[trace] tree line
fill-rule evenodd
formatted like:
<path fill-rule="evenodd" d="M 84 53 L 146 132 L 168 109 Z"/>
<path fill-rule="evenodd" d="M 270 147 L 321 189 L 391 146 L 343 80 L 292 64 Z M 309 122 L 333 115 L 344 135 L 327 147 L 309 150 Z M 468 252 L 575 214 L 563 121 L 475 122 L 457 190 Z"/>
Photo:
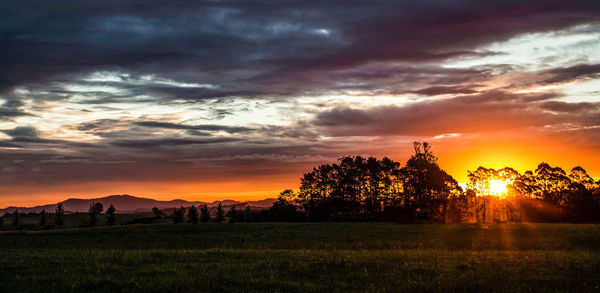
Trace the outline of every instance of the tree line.
<path fill-rule="evenodd" d="M 226 212 L 220 202 L 212 216 L 207 205 L 175 208 L 169 215 L 157 208 L 152 208 L 153 218 L 137 219 L 128 223 L 151 223 L 158 219 L 169 218 L 175 223 L 223 222 L 278 221 L 388 221 L 404 223 L 502 221 L 563 222 L 600 222 L 600 182 L 596 182 L 581 166 L 573 167 L 568 174 L 561 168 L 542 163 L 533 171 L 527 171 L 522 174 L 510 167 L 495 169 L 480 167 L 473 171 L 468 171 L 468 180 L 465 191 L 455 179 L 441 168 L 428 143 L 413 142 L 414 153 L 403 166 L 387 157 L 380 159 L 372 157 L 350 156 L 342 157 L 335 163 L 316 166 L 301 177 L 299 188 L 295 191 L 289 189 L 282 191 L 269 209 L 253 209 L 247 205 L 244 211 L 233 205 Z M 87 226 L 95 226 L 103 209 L 102 203 L 92 203 L 89 208 Z M 492 196 L 491 183 L 495 181 L 506 182 L 507 192 L 501 196 Z M 54 213 L 54 226 L 64 225 L 64 206 L 59 202 Z M 111 205 L 105 212 L 106 225 L 114 225 L 116 221 L 115 207 Z M 39 212 L 39 227 L 49 227 L 46 211 Z M 12 216 L 12 225 L 17 228 L 22 224 L 18 209 Z M 0 216 L 0 226 L 4 220 Z"/>
<path fill-rule="evenodd" d="M 404 165 L 387 158 L 342 157 L 336 163 L 320 165 L 302 176 L 297 194 L 291 190 L 283 191 L 272 209 L 279 212 L 279 217 L 292 221 L 300 219 L 311 221 L 390 221 L 406 223 L 501 221 L 565 222 L 600 222 L 600 185 L 580 166 L 574 167 L 568 174 L 561 168 L 542 163 L 533 171 L 527 171 L 522 174 L 512 168 L 492 169 L 481 167 L 468 173 L 468 181 L 464 191 L 453 177 L 441 169 L 428 143 L 413 142 L 414 153 Z M 506 183 L 507 192 L 501 196 L 491 195 L 490 184 L 495 180 Z"/>

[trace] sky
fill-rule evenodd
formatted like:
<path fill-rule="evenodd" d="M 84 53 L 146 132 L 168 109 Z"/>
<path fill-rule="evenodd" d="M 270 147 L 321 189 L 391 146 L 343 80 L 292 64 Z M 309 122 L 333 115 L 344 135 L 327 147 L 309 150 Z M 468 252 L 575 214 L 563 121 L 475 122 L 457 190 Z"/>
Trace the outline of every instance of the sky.
<path fill-rule="evenodd" d="M 580 165 L 597 179 L 600 172 L 600 1 L 307 1 L 170 1 L 166 4 L 147 0 L 57 1 L 1 1 L 0 6 L 0 207 L 52 203 L 72 197 L 91 198 L 114 194 L 128 194 L 159 199 L 215 200 L 228 198 L 242 200 L 275 197 L 282 189 L 299 187 L 299 178 L 317 164 L 330 163 L 345 155 L 387 156 L 404 164 L 412 152 L 412 140 L 428 141 L 439 158 L 439 165 L 460 182 L 465 181 L 468 169 L 511 166 L 522 172 L 533 169 L 542 161 L 568 169 Z"/>

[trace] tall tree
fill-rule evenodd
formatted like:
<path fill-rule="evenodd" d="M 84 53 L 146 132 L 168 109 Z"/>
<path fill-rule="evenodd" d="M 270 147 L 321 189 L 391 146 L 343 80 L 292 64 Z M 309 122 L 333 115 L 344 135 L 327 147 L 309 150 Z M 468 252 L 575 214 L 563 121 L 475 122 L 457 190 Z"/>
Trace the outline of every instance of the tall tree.
<path fill-rule="evenodd" d="M 591 191 L 598 187 L 596 183 L 591 176 L 588 175 L 586 170 L 579 166 L 575 166 L 577 167 L 572 168 L 570 173 L 568 176 L 571 181 L 571 187 L 579 190 L 583 189 Z"/>
<path fill-rule="evenodd" d="M 112 204 L 111 204 L 107 210 L 106 213 L 106 221 L 107 225 L 111 226 L 115 224 L 116 220 L 115 210 L 116 212 L 116 210 Z"/>
<path fill-rule="evenodd" d="M 535 179 L 538 191 L 543 199 L 559 206 L 565 205 L 566 200 L 566 194 L 567 188 L 571 183 L 569 178 L 561 167 L 553 167 L 546 163 L 540 163 L 535 171 L 536 175 Z"/>
<path fill-rule="evenodd" d="M 253 219 L 253 214 L 252 210 L 249 205 L 247 205 L 244 211 L 244 221 L 249 222 L 251 222 Z"/>
<path fill-rule="evenodd" d="M 94 227 L 97 221 L 97 217 L 96 216 L 103 212 L 103 206 L 100 202 L 96 202 L 91 204 L 90 205 L 88 210 L 89 218 L 89 224 Z"/>
<path fill-rule="evenodd" d="M 361 156 L 340 158 L 337 163 L 320 165 L 310 172 L 303 175 L 297 199 L 311 219 L 318 220 L 326 220 L 341 217 L 345 219 L 373 218 L 382 212 L 383 206 L 388 202 L 397 198 L 402 189 L 400 177 L 400 164 L 386 158 L 380 160 L 370 157 L 366 159 Z M 297 201 L 284 198 L 288 202 Z"/>
<path fill-rule="evenodd" d="M 208 222 L 210 219 L 210 213 L 208 208 L 206 204 L 204 204 L 201 208 L 200 210 L 201 214 L 201 221 L 204 222 Z"/>
<path fill-rule="evenodd" d="M 425 142 L 422 143 L 416 142 L 414 144 L 415 154 L 410 158 L 402 169 L 404 192 L 408 200 L 409 210 L 412 210 L 416 221 L 444 221 L 448 200 L 452 197 L 458 196 L 462 193 L 462 189 L 454 178 L 441 169 L 437 163 L 437 157 L 431 152 L 431 148 L 429 144 Z"/>
<path fill-rule="evenodd" d="M 197 209 L 193 204 L 188 210 L 187 218 L 189 223 L 196 224 L 198 223 L 198 214 Z"/>
<path fill-rule="evenodd" d="M 224 220 L 224 212 L 221 201 L 218 205 L 217 207 L 216 214 L 216 220 L 219 224 L 220 223 Z"/>
<path fill-rule="evenodd" d="M 238 214 L 235 205 L 233 205 L 227 213 L 227 217 L 229 217 L 229 223 L 235 223 L 238 219 Z"/>
<path fill-rule="evenodd" d="M 176 208 L 173 212 L 171 216 L 173 223 L 176 224 L 182 223 L 184 219 L 185 208 L 182 205 L 182 207 L 178 209 Z"/>
<path fill-rule="evenodd" d="M 16 209 L 13 214 L 12 226 L 13 225 L 15 227 L 20 227 L 21 225 L 21 219 L 20 214 L 18 209 Z"/>
<path fill-rule="evenodd" d="M 62 201 L 61 203 L 60 201 L 57 205 L 55 212 L 56 215 L 55 220 L 55 224 L 58 226 L 62 226 L 64 223 L 64 216 L 65 212 Z"/>

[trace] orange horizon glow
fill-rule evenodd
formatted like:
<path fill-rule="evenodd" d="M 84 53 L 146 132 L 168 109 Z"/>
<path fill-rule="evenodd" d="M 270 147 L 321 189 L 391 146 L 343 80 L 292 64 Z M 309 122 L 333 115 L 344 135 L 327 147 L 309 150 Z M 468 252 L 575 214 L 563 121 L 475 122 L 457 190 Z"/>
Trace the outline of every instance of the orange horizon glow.
<path fill-rule="evenodd" d="M 18 186 L 3 190 L 5 197 L 0 204 L 0 208 L 11 206 L 32 206 L 50 204 L 70 198 L 79 198 L 86 199 L 103 197 L 108 195 L 123 194 L 160 200 L 184 199 L 190 201 L 204 201 L 209 202 L 228 199 L 244 201 L 249 200 L 259 200 L 267 198 L 275 198 L 282 190 L 290 188 L 296 190 L 300 183 L 300 178 L 303 173 L 310 171 L 312 167 L 285 174 L 238 177 L 234 180 L 223 178 L 216 182 L 191 182 L 167 181 L 131 182 L 127 181 L 113 182 L 94 182 L 58 185 L 50 187 L 44 186 Z M 494 149 L 471 145 L 472 148 L 451 148 L 448 142 L 433 142 L 434 153 L 439 156 L 439 165 L 459 182 L 467 182 L 467 170 L 474 170 L 480 166 L 496 169 L 509 166 L 522 173 L 528 170 L 534 170 L 540 162 L 546 162 L 554 166 L 560 166 L 568 173 L 573 166 L 581 165 L 597 181 L 600 170 L 600 160 L 584 151 L 573 153 L 569 156 L 557 155 L 564 150 L 556 145 L 549 147 L 544 145 L 527 150 L 508 143 Z M 403 164 L 410 156 L 410 149 L 405 147 L 402 154 L 388 154 L 387 156 Z M 506 191 L 499 182 L 491 193 L 501 193 Z"/>

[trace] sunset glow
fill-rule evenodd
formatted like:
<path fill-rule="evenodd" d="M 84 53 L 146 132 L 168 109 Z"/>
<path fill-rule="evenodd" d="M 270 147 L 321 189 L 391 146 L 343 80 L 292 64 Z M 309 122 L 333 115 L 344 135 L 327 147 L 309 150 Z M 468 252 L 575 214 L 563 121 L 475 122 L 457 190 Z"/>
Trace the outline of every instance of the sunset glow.
<path fill-rule="evenodd" d="M 26 5 L 0 4 L 5 16 L 1 18 L 0 79 L 0 206 L 52 203 L 70 197 L 90 198 L 112 194 L 128 194 L 165 199 L 212 200 L 220 198 L 255 199 L 274 197 L 281 190 L 298 186 L 299 178 L 317 164 L 334 162 L 343 155 L 386 156 L 403 163 L 412 154 L 411 141 L 430 141 L 442 167 L 459 182 L 467 181 L 467 171 L 482 166 L 497 168 L 509 166 L 520 172 L 533 169 L 542 161 L 568 169 L 581 164 L 596 180 L 600 174 L 600 30 L 596 1 L 550 5 L 543 1 L 533 3 L 433 2 L 429 4 L 400 1 L 386 5 L 326 3 L 301 4 L 268 2 L 263 5 L 187 4 L 158 11 L 148 6 L 59 3 L 41 3 L 34 9 Z M 505 183 L 493 182 L 492 193 L 505 194 Z"/>
<path fill-rule="evenodd" d="M 493 180 L 489 181 L 490 187 L 490 195 L 499 196 L 506 196 L 507 192 L 507 186 L 509 183 L 509 181 Z"/>

